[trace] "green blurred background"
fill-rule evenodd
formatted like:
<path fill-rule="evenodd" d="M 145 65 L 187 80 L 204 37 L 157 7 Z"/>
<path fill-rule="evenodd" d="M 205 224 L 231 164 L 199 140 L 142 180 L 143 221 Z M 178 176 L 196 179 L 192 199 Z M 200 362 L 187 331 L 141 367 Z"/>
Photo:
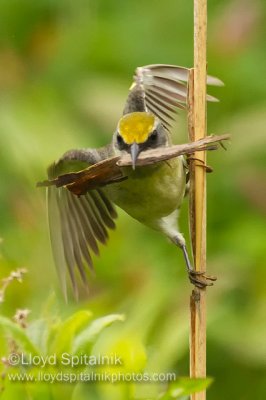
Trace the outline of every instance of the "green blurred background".
<path fill-rule="evenodd" d="M 120 211 L 116 231 L 112 232 L 108 248 L 101 248 L 101 257 L 95 261 L 96 275 L 90 279 L 90 296 L 77 304 L 71 300 L 65 305 L 60 291 L 51 255 L 47 228 L 44 190 L 35 188 L 36 181 L 44 179 L 47 165 L 70 148 L 101 146 L 108 143 L 119 119 L 135 67 L 153 63 L 167 63 L 188 66 L 193 64 L 193 1 L 179 0 L 156 1 L 88 0 L 0 0 L 0 165 L 1 277 L 5 277 L 17 267 L 26 267 L 29 271 L 23 283 L 14 283 L 8 289 L 0 311 L 3 316 L 12 317 L 17 309 L 30 308 L 29 322 L 41 318 L 65 318 L 79 309 L 90 309 L 96 317 L 114 313 L 124 313 L 127 320 L 102 334 L 96 346 L 104 347 L 110 338 L 123 337 L 129 345 L 123 351 L 132 352 L 136 366 L 145 355 L 149 371 L 174 371 L 179 375 L 188 375 L 189 298 L 191 287 L 188 283 L 181 252 L 158 234 L 147 229 Z M 266 3 L 261 0 L 209 0 L 208 25 L 208 71 L 225 82 L 225 87 L 211 90 L 222 102 L 208 106 L 208 133 L 231 133 L 232 140 L 227 152 L 221 150 L 208 154 L 208 162 L 215 170 L 208 178 L 208 271 L 218 277 L 218 281 L 208 292 L 208 374 L 216 379 L 208 392 L 208 399 L 264 399 L 266 394 L 266 181 L 265 169 L 266 153 L 266 17 Z M 92 399 L 127 399 L 117 387 L 113 393 L 89 386 L 86 397 Z M 186 116 L 181 114 L 174 134 L 176 143 L 186 141 Z M 187 238 L 187 199 L 182 210 L 180 225 Z M 59 390 L 56 398 L 61 399 L 65 394 Z"/>

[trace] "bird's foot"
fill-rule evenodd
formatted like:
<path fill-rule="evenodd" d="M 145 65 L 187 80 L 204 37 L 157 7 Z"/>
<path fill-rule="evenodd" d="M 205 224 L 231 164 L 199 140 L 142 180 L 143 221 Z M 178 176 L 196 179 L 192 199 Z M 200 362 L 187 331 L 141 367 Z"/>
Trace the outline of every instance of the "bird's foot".
<path fill-rule="evenodd" d="M 187 161 L 188 165 L 191 161 L 196 161 L 199 163 L 197 164 L 196 165 L 205 169 L 206 173 L 210 173 L 214 171 L 213 170 L 211 166 L 206 165 L 204 161 L 198 158 L 191 156 L 190 155 L 187 159 Z"/>
<path fill-rule="evenodd" d="M 199 288 L 205 288 L 208 286 L 212 286 L 217 279 L 215 276 L 207 275 L 206 276 L 205 271 L 200 271 L 190 270 L 188 273 L 189 279 L 192 284 Z"/>

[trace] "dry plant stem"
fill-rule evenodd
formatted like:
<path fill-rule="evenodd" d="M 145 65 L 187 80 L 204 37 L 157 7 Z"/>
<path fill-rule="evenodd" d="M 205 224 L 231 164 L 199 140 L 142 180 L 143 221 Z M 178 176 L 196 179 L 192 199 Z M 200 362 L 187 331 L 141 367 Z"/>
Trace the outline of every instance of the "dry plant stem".
<path fill-rule="evenodd" d="M 13 281 L 17 280 L 18 282 L 22 282 L 25 273 L 26 274 L 27 273 L 27 269 L 23 268 L 19 268 L 18 270 L 12 271 L 11 272 L 9 276 L 5 278 L 3 278 L 1 282 L 2 286 L 0 286 L 0 303 L 3 303 L 4 301 L 6 291 L 9 286 Z"/>
<path fill-rule="evenodd" d="M 194 69 L 190 72 L 189 91 L 189 130 L 190 140 L 195 141 L 206 137 L 206 50 L 207 28 L 207 0 L 194 0 Z M 191 165 L 192 187 L 190 198 L 191 227 L 195 270 L 199 272 L 206 272 L 206 178 L 204 168 L 200 168 L 192 160 Z M 190 345 L 190 373 L 191 377 L 206 377 L 206 289 L 200 289 L 195 287 L 192 292 L 190 300 L 191 322 Z M 206 391 L 202 391 L 191 395 L 191 400 L 206 400 Z M 206 152 L 195 152 L 194 157 L 206 164 Z"/>
<path fill-rule="evenodd" d="M 189 143 L 177 145 L 172 145 L 174 146 L 164 148 L 160 148 L 153 150 L 148 150 L 140 154 L 137 161 L 136 166 L 142 166 L 152 164 L 156 162 L 164 161 L 181 155 L 185 155 L 194 154 L 195 151 L 199 152 L 203 152 L 205 150 L 213 150 L 217 149 L 217 143 L 230 138 L 228 134 L 223 135 L 211 135 L 207 137 L 197 141 L 193 143 Z M 131 155 L 126 155 L 117 161 L 117 166 L 127 166 L 132 165 Z"/>
<path fill-rule="evenodd" d="M 58 187 L 66 186 L 70 191 L 77 195 L 85 194 L 88 190 L 92 190 L 127 178 L 124 172 L 123 167 L 132 165 L 132 161 L 130 155 L 125 155 L 121 157 L 116 156 L 99 162 L 81 171 L 64 174 L 59 176 L 55 179 L 37 183 L 37 187 L 44 187 L 54 185 Z M 230 138 L 228 134 L 218 136 L 212 135 L 198 141 L 164 148 L 160 148 L 152 150 L 148 150 L 140 154 L 137 163 L 137 167 L 153 164 L 157 162 L 165 161 L 178 156 L 194 154 L 196 151 L 201 152 L 205 150 L 215 150 L 222 141 Z M 200 165 L 201 169 L 204 164 L 194 157 L 190 160 L 194 160 Z"/>

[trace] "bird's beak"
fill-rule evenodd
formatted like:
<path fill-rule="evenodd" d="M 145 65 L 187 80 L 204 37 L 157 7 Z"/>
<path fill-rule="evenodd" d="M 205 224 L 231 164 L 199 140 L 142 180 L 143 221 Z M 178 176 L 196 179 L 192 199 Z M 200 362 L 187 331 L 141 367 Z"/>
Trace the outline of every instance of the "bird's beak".
<path fill-rule="evenodd" d="M 137 158 L 140 152 L 140 148 L 138 144 L 135 142 L 130 146 L 130 150 L 132 162 L 132 167 L 134 171 L 135 169 Z"/>

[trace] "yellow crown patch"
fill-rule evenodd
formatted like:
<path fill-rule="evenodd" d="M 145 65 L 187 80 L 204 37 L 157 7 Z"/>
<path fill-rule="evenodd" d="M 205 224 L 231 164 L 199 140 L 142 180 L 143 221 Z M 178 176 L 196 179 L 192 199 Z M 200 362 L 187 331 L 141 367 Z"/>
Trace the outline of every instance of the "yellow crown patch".
<path fill-rule="evenodd" d="M 122 137 L 125 143 L 130 144 L 134 142 L 138 144 L 143 143 L 148 139 L 149 135 L 154 129 L 155 119 L 154 115 L 146 112 L 132 112 L 134 113 L 127 114 L 121 118 L 118 125 L 118 129 L 119 133 Z"/>

